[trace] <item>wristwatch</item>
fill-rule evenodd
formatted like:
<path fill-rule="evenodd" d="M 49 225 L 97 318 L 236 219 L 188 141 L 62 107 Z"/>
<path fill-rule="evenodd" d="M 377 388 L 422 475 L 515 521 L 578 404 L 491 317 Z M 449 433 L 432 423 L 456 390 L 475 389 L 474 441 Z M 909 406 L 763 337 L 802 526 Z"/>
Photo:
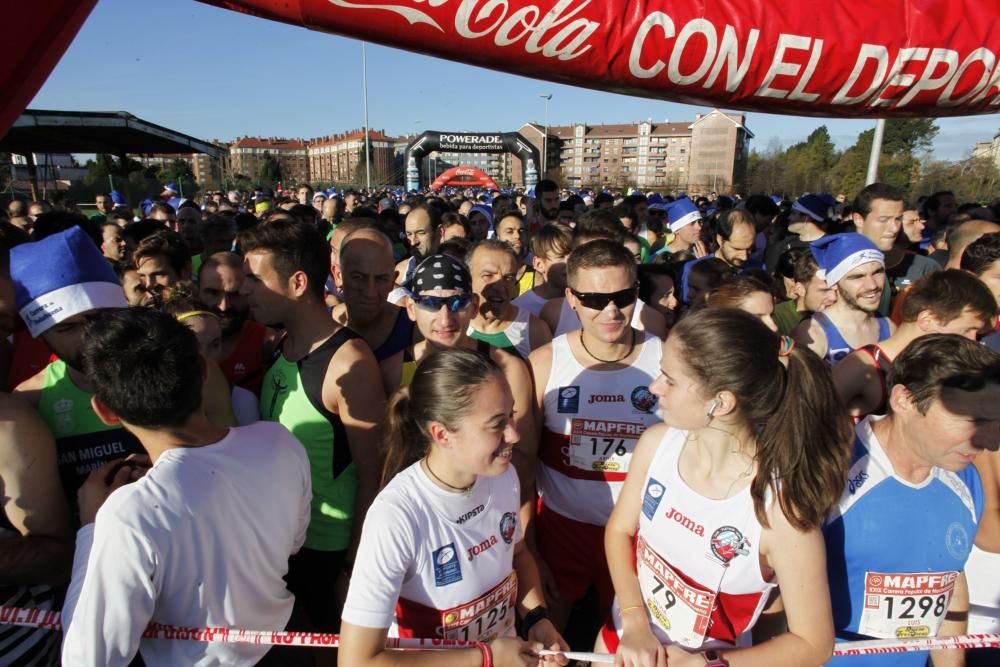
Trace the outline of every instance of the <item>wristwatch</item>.
<path fill-rule="evenodd" d="M 540 621 L 544 619 L 548 619 L 549 615 L 547 609 L 543 606 L 539 605 L 527 612 L 524 617 L 522 623 L 522 631 L 526 637 L 532 627 Z"/>
<path fill-rule="evenodd" d="M 706 667 L 730 667 L 729 663 L 721 654 L 714 650 L 708 650 L 703 655 L 706 661 Z"/>

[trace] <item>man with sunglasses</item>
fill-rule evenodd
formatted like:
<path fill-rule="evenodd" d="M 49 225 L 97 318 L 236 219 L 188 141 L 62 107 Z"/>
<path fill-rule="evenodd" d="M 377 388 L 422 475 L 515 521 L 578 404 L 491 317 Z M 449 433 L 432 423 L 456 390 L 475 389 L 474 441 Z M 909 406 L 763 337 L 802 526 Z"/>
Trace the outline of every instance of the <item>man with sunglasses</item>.
<path fill-rule="evenodd" d="M 626 234 L 623 226 L 615 213 L 610 210 L 596 210 L 585 213 L 580 219 L 575 230 L 572 248 L 577 248 L 589 242 L 597 240 L 607 240 L 624 246 Z M 550 299 L 541 309 L 540 318 L 550 327 L 555 337 L 578 329 L 580 324 L 578 313 L 574 312 L 568 299 L 563 296 Z M 662 339 L 666 339 L 667 325 L 665 318 L 654 309 L 646 307 L 645 303 L 638 299 L 632 311 L 632 326 L 641 331 L 649 332 Z M 631 264 L 636 265 L 634 257 L 629 253 Z"/>
<path fill-rule="evenodd" d="M 534 351 L 528 359 L 534 376 L 536 407 L 543 419 L 539 449 L 538 491 L 542 498 L 537 518 L 536 540 L 528 539 L 541 565 L 549 605 L 556 628 L 564 627 L 572 604 L 582 599 L 592 586 L 597 590 L 598 617 L 604 618 L 611 605 L 613 592 L 603 549 L 603 530 L 627 473 L 633 449 L 644 430 L 657 422 L 656 399 L 647 387 L 660 372 L 661 340 L 653 334 L 636 329 L 632 323 L 638 288 L 636 263 L 621 243 L 604 239 L 580 245 L 569 255 L 567 301 L 578 316 L 581 327 L 556 337 L 551 343 Z"/>

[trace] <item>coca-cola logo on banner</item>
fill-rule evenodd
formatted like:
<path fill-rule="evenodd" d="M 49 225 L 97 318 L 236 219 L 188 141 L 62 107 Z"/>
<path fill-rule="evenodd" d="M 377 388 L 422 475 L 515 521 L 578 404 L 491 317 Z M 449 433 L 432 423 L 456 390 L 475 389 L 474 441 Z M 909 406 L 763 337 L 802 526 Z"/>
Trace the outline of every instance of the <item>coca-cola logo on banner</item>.
<path fill-rule="evenodd" d="M 202 0 L 210 4 L 495 69 L 573 85 L 705 105 L 813 115 L 869 117 L 990 113 L 1000 110 L 1000 24 L 998 0 L 844 0 L 836 3 L 825 0 L 719 0 L 684 3 L 654 0 Z"/>

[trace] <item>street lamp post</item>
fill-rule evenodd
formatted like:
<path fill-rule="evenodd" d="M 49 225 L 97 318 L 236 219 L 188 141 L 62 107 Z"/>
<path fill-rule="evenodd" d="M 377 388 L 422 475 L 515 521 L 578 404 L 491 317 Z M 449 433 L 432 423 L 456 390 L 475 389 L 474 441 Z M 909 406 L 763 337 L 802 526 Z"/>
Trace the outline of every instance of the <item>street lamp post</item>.
<path fill-rule="evenodd" d="M 370 166 L 371 162 L 369 129 L 368 124 L 367 74 L 366 55 L 366 43 L 362 41 L 363 88 L 364 133 L 365 143 L 365 163 L 366 187 L 369 192 L 371 191 L 371 179 Z"/>
<path fill-rule="evenodd" d="M 544 121 L 545 131 L 543 137 L 542 172 L 542 178 L 547 178 L 547 146 L 548 124 L 548 104 L 552 97 L 552 94 L 545 94 L 539 96 L 545 100 L 544 105 Z"/>

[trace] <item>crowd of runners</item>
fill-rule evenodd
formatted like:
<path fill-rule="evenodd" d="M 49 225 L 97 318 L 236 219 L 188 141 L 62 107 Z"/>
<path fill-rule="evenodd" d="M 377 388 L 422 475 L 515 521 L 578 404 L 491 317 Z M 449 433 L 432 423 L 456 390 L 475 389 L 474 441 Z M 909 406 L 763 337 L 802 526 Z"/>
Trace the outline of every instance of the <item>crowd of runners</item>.
<path fill-rule="evenodd" d="M 173 186 L 133 208 L 116 192 L 99 196 L 89 218 L 69 202 L 13 201 L 0 225 L 0 375 L 7 389 L 0 397 L 0 605 L 62 612 L 62 631 L 0 623 L 0 665 L 290 665 L 488 667 L 569 664 L 561 650 L 608 652 L 626 667 L 1000 665 L 999 651 L 953 649 L 833 658 L 839 643 L 1000 632 L 1000 203 L 961 202 L 945 191 L 908 201 L 890 185 L 871 184 L 853 197 L 807 194 L 797 197 L 571 192 L 545 179 L 527 192 L 236 191 L 186 199 Z M 339 633 L 339 649 L 142 638 L 148 624 Z M 464 640 L 472 646 L 433 651 L 386 649 L 386 637 Z"/>

